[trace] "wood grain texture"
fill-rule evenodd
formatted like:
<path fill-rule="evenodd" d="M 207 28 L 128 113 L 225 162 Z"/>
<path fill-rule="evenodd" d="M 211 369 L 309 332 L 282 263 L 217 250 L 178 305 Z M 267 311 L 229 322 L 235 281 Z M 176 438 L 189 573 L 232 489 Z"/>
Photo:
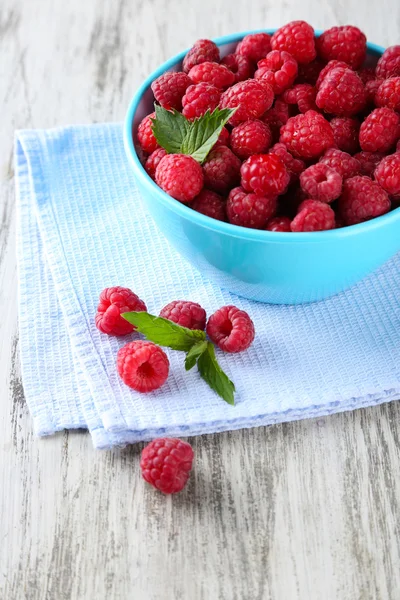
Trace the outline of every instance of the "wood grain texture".
<path fill-rule="evenodd" d="M 186 490 L 175 498 L 165 498 L 144 485 L 139 476 L 139 446 L 107 452 L 93 451 L 89 435 L 83 432 L 63 433 L 48 439 L 35 439 L 25 404 L 19 369 L 16 301 L 15 210 L 13 184 L 12 141 L 14 128 L 42 127 L 81 122 L 121 120 L 133 90 L 144 76 L 163 60 L 187 46 L 197 37 L 211 37 L 245 29 L 277 26 L 293 18 L 306 18 L 319 28 L 348 23 L 358 24 L 378 45 L 399 44 L 400 6 L 396 0 L 370 4 L 337 0 L 316 1 L 230 0 L 194 2 L 179 0 L 2 0 L 0 7 L 0 93 L 2 132 L 0 139 L 0 523 L 0 600 L 160 600 L 397 600 L 400 596 L 400 403 L 395 403 L 333 417 L 192 439 L 197 457 L 195 471 Z"/>

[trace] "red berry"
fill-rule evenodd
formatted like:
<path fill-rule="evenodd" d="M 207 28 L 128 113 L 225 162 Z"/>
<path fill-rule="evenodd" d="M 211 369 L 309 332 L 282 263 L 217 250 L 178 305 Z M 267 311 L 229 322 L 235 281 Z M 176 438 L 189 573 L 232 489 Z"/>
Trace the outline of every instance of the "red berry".
<path fill-rule="evenodd" d="M 313 28 L 307 23 L 299 20 L 290 22 L 279 29 L 275 32 L 271 39 L 271 46 L 273 50 L 283 50 L 291 54 L 296 59 L 298 63 L 308 63 L 312 61 L 316 58 L 316 54 L 314 34 Z"/>
<path fill-rule="evenodd" d="M 199 39 L 195 43 L 186 55 L 183 61 L 183 71 L 187 74 L 193 66 L 206 62 L 219 62 L 220 56 L 218 46 L 210 40 L 206 39 Z"/>
<path fill-rule="evenodd" d="M 203 186 L 203 174 L 202 169 L 199 163 L 191 157 L 183 154 L 168 154 L 159 163 L 156 170 L 156 183 L 168 194 L 174 198 L 184 203 L 190 202 L 199 194 Z"/>
<path fill-rule="evenodd" d="M 219 309 L 209 318 L 206 330 L 209 337 L 221 350 L 231 353 L 241 352 L 249 348 L 253 341 L 255 336 L 254 324 L 248 314 L 234 306 L 228 305 Z"/>
<path fill-rule="evenodd" d="M 128 343 L 119 349 L 117 356 L 117 370 L 124 383 L 138 392 L 143 393 L 154 391 L 163 385 L 168 377 L 169 369 L 169 361 L 164 351 L 158 346 L 151 342 L 141 340 Z"/>
<path fill-rule="evenodd" d="M 275 214 L 276 210 L 276 196 L 264 196 L 246 192 L 242 187 L 232 189 L 228 197 L 226 208 L 229 222 L 235 225 L 256 229 L 262 229 L 266 224 L 269 218 Z"/>
<path fill-rule="evenodd" d="M 192 466 L 194 455 L 192 447 L 186 442 L 178 439 L 160 438 L 153 441 L 144 448 L 141 455 L 140 465 L 143 478 L 151 485 L 165 494 L 170 494 L 180 492 L 185 486 L 189 477 Z"/>
<path fill-rule="evenodd" d="M 361 80 L 363 81 L 364 85 L 370 81 L 375 80 L 376 78 L 375 72 L 375 68 L 373 67 L 365 67 L 357 71 L 358 74 Z"/>
<path fill-rule="evenodd" d="M 233 84 L 235 80 L 234 74 L 225 65 L 212 62 L 204 62 L 199 65 L 194 66 L 189 72 L 189 77 L 195 84 L 202 83 L 207 83 L 213 85 L 220 90 L 225 89 Z"/>
<path fill-rule="evenodd" d="M 350 116 L 354 115 L 362 110 L 366 103 L 366 96 L 364 86 L 361 80 L 356 73 L 348 68 L 337 67 L 333 69 L 326 75 L 321 84 L 316 97 L 316 103 L 318 107 L 329 113 L 339 116 Z"/>
<path fill-rule="evenodd" d="M 301 159 L 297 159 L 292 156 L 288 151 L 284 143 L 276 143 L 269 151 L 270 154 L 276 154 L 281 160 L 284 164 L 290 176 L 290 183 L 294 183 L 298 180 L 300 173 L 302 173 L 306 167 L 305 163 Z"/>
<path fill-rule="evenodd" d="M 269 220 L 266 225 L 265 230 L 277 232 L 291 232 L 291 222 L 289 218 L 285 216 L 279 217 L 274 217 Z"/>
<path fill-rule="evenodd" d="M 235 76 L 235 83 L 251 78 L 254 74 L 255 69 L 251 60 L 245 56 L 240 54 L 229 54 L 222 59 L 221 63 L 228 67 L 233 73 Z"/>
<path fill-rule="evenodd" d="M 291 223 L 291 230 L 294 232 L 307 232 L 328 230 L 335 228 L 335 214 L 331 207 L 328 204 L 314 200 L 308 199 L 303 201 L 300 205 L 296 216 Z"/>
<path fill-rule="evenodd" d="M 145 169 L 149 175 L 154 181 L 155 175 L 156 169 L 158 165 L 161 160 L 167 153 L 164 148 L 159 148 L 153 152 L 147 159 L 145 165 Z"/>
<path fill-rule="evenodd" d="M 383 80 L 377 79 L 376 79 L 368 81 L 365 85 L 365 91 L 366 95 L 367 103 L 371 105 L 371 104 L 374 105 L 375 103 L 376 94 Z"/>
<path fill-rule="evenodd" d="M 336 171 L 345 180 L 361 173 L 361 164 L 356 158 L 347 153 L 335 148 L 329 148 L 319 160 L 319 162 L 328 166 Z"/>
<path fill-rule="evenodd" d="M 298 83 L 307 83 L 315 86 L 317 82 L 319 74 L 325 65 L 326 64 L 318 58 L 307 64 L 299 65 L 298 70 L 298 77 L 297 79 Z"/>
<path fill-rule="evenodd" d="M 185 301 L 175 300 L 166 305 L 160 312 L 160 316 L 173 322 L 183 327 L 193 330 L 204 330 L 206 325 L 206 311 L 197 303 L 189 301 Z"/>
<path fill-rule="evenodd" d="M 133 292 L 128 288 L 116 286 L 104 289 L 100 295 L 95 321 L 96 327 L 103 333 L 110 335 L 122 336 L 133 332 L 136 328 L 121 316 L 122 313 L 134 311 L 147 311 L 145 303 Z"/>
<path fill-rule="evenodd" d="M 373 110 L 365 119 L 360 128 L 359 140 L 362 150 L 372 152 L 388 152 L 396 142 L 399 137 L 400 116 L 391 109 L 385 107 Z"/>
<path fill-rule="evenodd" d="M 249 119 L 260 118 L 272 105 L 274 97 L 272 88 L 267 84 L 262 84 L 255 80 L 250 79 L 245 81 L 235 84 L 222 94 L 220 104 L 220 108 L 233 108 L 238 107 L 236 111 L 229 121 L 230 124 L 234 126 Z"/>
<path fill-rule="evenodd" d="M 341 150 L 350 154 L 353 154 L 359 150 L 359 135 L 360 123 L 357 119 L 348 117 L 335 117 L 330 122 L 333 133 L 336 146 Z"/>
<path fill-rule="evenodd" d="M 221 146 L 228 146 L 229 148 L 230 142 L 230 134 L 227 128 L 223 127 L 216 143 L 213 148 L 214 149 Z"/>
<path fill-rule="evenodd" d="M 344 62 L 354 69 L 358 69 L 364 62 L 366 55 L 366 37 L 357 27 L 346 25 L 333 27 L 323 32 L 316 42 L 317 50 L 320 57 L 327 61 L 334 60 L 339 60 Z"/>
<path fill-rule="evenodd" d="M 309 198 L 324 202 L 329 203 L 336 199 L 340 196 L 342 188 L 342 176 L 335 170 L 326 164 L 322 163 L 318 163 L 309 167 L 300 174 L 300 184 L 302 189 Z"/>
<path fill-rule="evenodd" d="M 213 85 L 206 83 L 200 83 L 196 85 L 192 85 L 188 87 L 185 94 L 182 99 L 183 108 L 182 113 L 187 119 L 192 120 L 205 114 L 208 109 L 211 113 L 218 105 L 220 100 L 221 92 Z"/>
<path fill-rule="evenodd" d="M 400 138 L 396 145 L 396 152 L 400 152 Z"/>
<path fill-rule="evenodd" d="M 315 103 L 316 95 L 316 91 L 315 87 L 309 84 L 298 84 L 288 89 L 283 93 L 283 98 L 288 104 L 293 105 L 297 105 L 299 112 L 305 113 L 309 110 L 318 110 Z"/>
<path fill-rule="evenodd" d="M 240 172 L 241 162 L 237 156 L 228 148 L 224 146 L 220 146 L 211 151 L 203 165 L 204 181 L 205 186 L 213 190 L 222 194 L 226 193 L 240 181 Z"/>
<path fill-rule="evenodd" d="M 235 52 L 240 55 L 244 56 L 252 61 L 256 63 L 267 55 L 271 49 L 271 36 L 266 33 L 259 33 L 255 34 L 247 34 L 238 45 Z"/>
<path fill-rule="evenodd" d="M 343 187 L 343 192 L 339 200 L 339 214 L 346 225 L 351 225 L 365 221 L 383 214 L 390 210 L 390 201 L 387 192 L 382 189 L 378 183 L 365 176 L 356 176 L 345 180 Z"/>
<path fill-rule="evenodd" d="M 184 95 L 187 88 L 191 85 L 191 81 L 188 76 L 188 75 L 182 72 L 166 72 L 155 80 L 151 85 L 154 96 L 157 102 L 166 109 L 172 109 L 181 110 L 182 106 L 182 98 Z"/>
<path fill-rule="evenodd" d="M 336 60 L 331 60 L 322 68 L 319 74 L 316 84 L 316 88 L 318 91 L 323 81 L 329 72 L 334 69 L 340 67 L 348 69 L 349 67 L 345 62 Z"/>
<path fill-rule="evenodd" d="M 282 160 L 275 154 L 262 154 L 249 157 L 242 165 L 240 170 L 241 176 L 241 186 L 248 192 L 252 192 L 258 195 L 278 195 L 284 193 L 290 181 L 290 176 Z"/>
<path fill-rule="evenodd" d="M 318 158 L 324 151 L 334 145 L 334 141 L 333 132 L 328 121 L 320 114 L 311 110 L 306 113 L 297 115 L 288 119 L 287 123 L 281 128 L 280 142 L 284 143 L 291 154 L 298 158 L 311 159 Z"/>
<path fill-rule="evenodd" d="M 395 153 L 395 154 L 384 157 L 377 167 L 374 174 L 376 180 L 383 189 L 390 195 L 397 196 L 400 194 L 400 153 Z"/>
<path fill-rule="evenodd" d="M 393 77 L 393 78 L 384 80 L 380 85 L 375 95 L 375 101 L 377 106 L 381 107 L 385 106 L 394 110 L 400 112 L 400 77 Z"/>
<path fill-rule="evenodd" d="M 292 55 L 285 51 L 273 50 L 263 59 L 258 62 L 258 67 L 254 77 L 270 84 L 276 96 L 279 95 L 285 90 L 291 86 L 296 78 L 298 71 L 298 67 L 297 62 Z"/>
<path fill-rule="evenodd" d="M 262 119 L 265 123 L 269 125 L 274 137 L 279 139 L 280 128 L 286 123 L 289 118 L 289 105 L 285 101 L 280 98 L 277 98 L 274 103 L 272 108 L 271 108 L 263 115 Z"/>
<path fill-rule="evenodd" d="M 231 149 L 240 159 L 245 159 L 255 154 L 260 154 L 266 152 L 271 145 L 272 141 L 272 136 L 271 131 L 268 125 L 259 120 L 250 120 L 242 123 L 235 127 L 231 133 Z"/>
<path fill-rule="evenodd" d="M 155 111 L 145 117 L 141 122 L 138 127 L 137 134 L 137 138 L 140 145 L 143 151 L 150 154 L 160 147 L 153 133 L 152 128 L 152 123 L 151 119 L 155 119 Z"/>
<path fill-rule="evenodd" d="M 354 158 L 357 159 L 360 164 L 360 173 L 363 175 L 372 176 L 375 169 L 384 156 L 382 153 L 378 153 L 362 151 L 354 155 Z"/>
<path fill-rule="evenodd" d="M 222 221 L 226 221 L 226 209 L 225 202 L 221 196 L 215 192 L 205 189 L 204 188 L 194 200 L 191 206 L 194 210 L 209 217 Z"/>
<path fill-rule="evenodd" d="M 387 78 L 400 76 L 400 45 L 392 46 L 386 49 L 383 54 L 380 58 L 377 64 L 376 69 L 376 77 L 379 79 L 387 79 Z"/>

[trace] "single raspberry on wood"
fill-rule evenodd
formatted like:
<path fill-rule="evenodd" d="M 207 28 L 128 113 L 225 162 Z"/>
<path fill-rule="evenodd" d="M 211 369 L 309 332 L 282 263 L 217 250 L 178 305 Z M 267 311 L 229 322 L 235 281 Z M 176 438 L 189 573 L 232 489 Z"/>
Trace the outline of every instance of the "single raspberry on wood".
<path fill-rule="evenodd" d="M 285 51 L 273 50 L 263 59 L 258 62 L 258 67 L 254 77 L 264 81 L 271 85 L 275 95 L 279 95 L 292 85 L 296 78 L 298 71 L 298 66 L 297 62 L 292 55 Z"/>
<path fill-rule="evenodd" d="M 290 175 L 290 183 L 295 183 L 298 179 L 300 174 L 305 170 L 306 166 L 303 160 L 294 158 L 288 151 L 284 143 L 276 143 L 269 151 L 270 154 L 276 154 L 281 159 Z"/>
<path fill-rule="evenodd" d="M 375 102 L 378 107 L 387 107 L 392 109 L 400 113 L 400 77 L 394 77 L 389 79 L 384 80 L 380 85 L 375 95 Z"/>
<path fill-rule="evenodd" d="M 136 328 L 121 316 L 122 313 L 134 311 L 147 311 L 145 303 L 133 292 L 128 288 L 117 286 L 113 286 L 105 289 L 101 292 L 95 318 L 96 327 L 103 333 L 110 335 L 122 336 L 133 332 Z"/>
<path fill-rule="evenodd" d="M 376 68 L 376 77 L 379 79 L 385 79 L 400 76 L 400 45 L 395 45 L 397 46 L 392 46 L 386 49 L 383 54 L 378 61 Z"/>
<path fill-rule="evenodd" d="M 291 222 L 289 218 L 285 216 L 281 216 L 279 217 L 274 217 L 269 220 L 266 225 L 265 230 L 269 231 L 278 232 L 291 232 Z"/>
<path fill-rule="evenodd" d="M 329 113 L 339 116 L 353 116 L 362 110 L 366 103 L 366 96 L 364 86 L 361 80 L 355 72 L 348 68 L 337 67 L 327 73 L 320 86 L 316 98 L 316 103 L 318 107 Z"/>
<path fill-rule="evenodd" d="M 361 173 L 361 164 L 356 158 L 347 153 L 335 148 L 329 148 L 319 160 L 319 162 L 328 166 L 336 171 L 345 180 Z"/>
<path fill-rule="evenodd" d="M 271 49 L 271 36 L 266 33 L 258 33 L 254 34 L 249 34 L 245 36 L 236 48 L 235 53 L 244 56 L 252 61 L 256 63 L 267 55 Z"/>
<path fill-rule="evenodd" d="M 165 494 L 171 494 L 179 492 L 184 488 L 188 480 L 192 466 L 194 455 L 192 447 L 186 442 L 178 439 L 160 438 L 148 444 L 142 451 L 140 465 L 143 478 L 151 485 L 160 491 Z"/>
<path fill-rule="evenodd" d="M 239 183 L 241 162 L 239 158 L 228 148 L 223 146 L 219 146 L 211 151 L 203 165 L 204 180 L 205 186 L 219 193 L 224 194 Z"/>
<path fill-rule="evenodd" d="M 316 88 L 318 91 L 320 87 L 327 74 L 332 70 L 339 67 L 347 69 L 350 67 L 345 62 L 336 60 L 331 60 L 322 68 L 319 74 L 316 84 Z"/>
<path fill-rule="evenodd" d="M 175 300 L 166 305 L 160 312 L 160 316 L 173 322 L 183 327 L 193 330 L 204 330 L 206 325 L 206 311 L 197 303 L 189 301 Z"/>
<path fill-rule="evenodd" d="M 316 96 L 316 91 L 315 87 L 309 84 L 296 84 L 296 85 L 288 89 L 284 92 L 283 97 L 284 101 L 291 105 L 297 105 L 299 112 L 305 113 L 309 110 L 318 110 L 315 102 Z"/>
<path fill-rule="evenodd" d="M 261 117 L 273 104 L 274 96 L 272 88 L 267 84 L 262 84 L 255 80 L 250 79 L 235 84 L 224 92 L 221 97 L 220 104 L 220 108 L 238 108 L 229 121 L 232 126 L 238 125 L 239 123 L 247 120 Z"/>
<path fill-rule="evenodd" d="M 150 154 L 160 147 L 153 133 L 152 128 L 152 121 L 155 117 L 155 111 L 145 117 L 141 122 L 138 127 L 137 134 L 137 139 L 143 151 Z"/>
<path fill-rule="evenodd" d="M 277 154 L 261 154 L 249 157 L 242 165 L 240 170 L 241 176 L 241 186 L 248 192 L 253 192 L 259 195 L 278 195 L 284 193 L 290 181 L 290 176 L 286 168 L 284 163 Z"/>
<path fill-rule="evenodd" d="M 243 55 L 239 54 L 229 54 L 222 59 L 221 63 L 228 67 L 233 73 L 235 76 L 235 83 L 246 80 L 253 77 L 255 70 L 254 64 L 250 59 Z"/>
<path fill-rule="evenodd" d="M 338 198 L 340 195 L 342 188 L 342 176 L 335 170 L 326 164 L 322 163 L 318 163 L 309 167 L 300 174 L 300 184 L 302 189 L 309 198 L 317 200 L 321 202 L 329 203 Z"/>
<path fill-rule="evenodd" d="M 271 195 L 265 196 L 252 193 L 248 193 L 241 187 L 232 189 L 228 197 L 226 208 L 229 222 L 235 225 L 256 229 L 262 229 L 266 224 L 269 218 L 275 214 L 276 210 L 276 196 Z"/>
<path fill-rule="evenodd" d="M 313 61 L 316 57 L 316 53 L 314 31 L 310 25 L 304 21 L 299 20 L 290 22 L 279 29 L 274 33 L 271 39 L 271 46 L 273 50 L 283 50 L 289 53 L 301 64 Z"/>
<path fill-rule="evenodd" d="M 250 120 L 244 122 L 233 128 L 230 139 L 232 151 L 240 158 L 243 160 L 255 154 L 260 154 L 266 152 L 271 145 L 272 141 L 272 134 L 268 125 L 259 120 Z"/>
<path fill-rule="evenodd" d="M 199 39 L 195 43 L 186 55 L 183 61 L 183 72 L 188 73 L 193 66 L 206 62 L 214 62 L 218 63 L 220 59 L 219 48 L 213 41 L 206 39 Z"/>
<path fill-rule="evenodd" d="M 357 118 L 343 117 L 335 117 L 330 122 L 333 133 L 336 146 L 341 150 L 350 154 L 356 153 L 359 149 L 359 135 L 360 123 Z"/>
<path fill-rule="evenodd" d="M 143 393 L 147 393 L 156 390 L 164 384 L 168 376 L 169 370 L 169 361 L 167 356 L 163 350 L 158 346 L 151 342 L 141 340 L 128 343 L 119 350 L 117 356 L 117 369 L 120 376 L 124 383 L 136 391 Z"/>
<path fill-rule="evenodd" d="M 220 100 L 221 92 L 213 85 L 206 83 L 200 83 L 196 85 L 190 85 L 187 89 L 182 99 L 182 104 L 183 108 L 182 113 L 187 119 L 192 120 L 205 114 L 208 109 L 211 113 L 218 105 Z"/>
<path fill-rule="evenodd" d="M 310 110 L 303 114 L 297 115 L 288 119 L 287 123 L 281 127 L 280 142 L 284 143 L 291 154 L 298 158 L 307 159 L 312 159 L 317 158 L 327 149 L 334 146 L 334 140 L 332 128 L 327 120 L 320 114 L 315 111 Z"/>
<path fill-rule="evenodd" d="M 203 189 L 200 193 L 194 200 L 191 206 L 195 211 L 220 221 L 226 221 L 226 203 L 220 195 L 210 190 Z"/>
<path fill-rule="evenodd" d="M 158 165 L 161 160 L 167 153 L 164 148 L 157 148 L 147 159 L 145 165 L 145 170 L 154 181 L 156 169 Z"/>
<path fill-rule="evenodd" d="M 354 158 L 357 159 L 360 164 L 360 173 L 363 175 L 372 176 L 373 172 L 385 155 L 382 153 L 370 152 L 362 151 L 354 155 Z"/>
<path fill-rule="evenodd" d="M 191 85 L 191 81 L 187 74 L 180 72 L 167 72 L 156 79 L 151 85 L 154 96 L 157 102 L 166 109 L 172 109 L 181 110 L 182 106 L 182 98 L 184 95 L 187 88 Z"/>
<path fill-rule="evenodd" d="M 213 85 L 217 88 L 222 90 L 227 88 L 233 84 L 235 80 L 234 74 L 225 65 L 212 62 L 203 62 L 202 64 L 196 65 L 189 71 L 188 75 L 191 81 L 196 84 L 203 83 L 207 83 Z"/>
<path fill-rule="evenodd" d="M 390 200 L 387 193 L 377 182 L 373 181 L 367 176 L 357 176 L 348 179 L 344 182 L 342 195 L 339 199 L 339 215 L 343 220 L 346 225 L 353 225 L 373 218 L 382 215 L 390 210 Z"/>
<path fill-rule="evenodd" d="M 168 194 L 174 198 L 184 203 L 192 201 L 200 192 L 203 187 L 203 172 L 201 167 L 198 162 L 189 156 L 181 154 L 168 154 L 162 158 L 156 169 L 156 183 Z"/>
<path fill-rule="evenodd" d="M 360 68 L 364 61 L 366 56 L 366 36 L 357 27 L 346 25 L 344 26 L 335 26 L 323 32 L 316 42 L 317 50 L 320 57 L 327 61 L 334 60 L 339 60 L 348 64 L 351 68 L 356 69 Z"/>
<path fill-rule="evenodd" d="M 359 139 L 362 150 L 372 152 L 380 152 L 384 153 L 389 151 L 399 138 L 400 134 L 400 117 L 396 112 L 389 108 L 384 107 L 373 110 L 365 119 L 360 128 Z"/>
<path fill-rule="evenodd" d="M 335 214 L 331 207 L 327 204 L 316 200 L 308 199 L 302 202 L 299 207 L 298 213 L 291 223 L 291 230 L 294 232 L 305 232 L 329 230 L 335 228 Z"/>
<path fill-rule="evenodd" d="M 381 187 L 390 195 L 397 196 L 400 194 L 400 153 L 397 153 L 387 156 L 381 160 L 374 173 L 374 177 Z"/>
<path fill-rule="evenodd" d="M 243 351 L 249 348 L 253 341 L 255 336 L 255 330 L 253 322 L 247 313 L 232 305 L 228 305 L 219 309 L 209 318 L 206 329 L 207 333 L 210 338 L 221 350 L 231 353 L 235 353 Z"/>

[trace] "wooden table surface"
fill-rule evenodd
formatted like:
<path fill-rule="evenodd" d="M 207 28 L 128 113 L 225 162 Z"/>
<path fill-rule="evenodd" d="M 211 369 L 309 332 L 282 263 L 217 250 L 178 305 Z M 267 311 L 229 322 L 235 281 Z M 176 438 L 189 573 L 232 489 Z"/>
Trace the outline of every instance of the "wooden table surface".
<path fill-rule="evenodd" d="M 195 438 L 196 466 L 186 491 L 175 497 L 164 497 L 145 485 L 139 476 L 139 446 L 104 452 L 94 450 L 87 432 L 65 432 L 47 439 L 35 439 L 25 401 L 19 366 L 16 290 L 14 169 L 13 165 L 13 131 L 18 128 L 35 128 L 82 122 L 121 121 L 135 87 L 153 68 L 200 37 L 211 37 L 251 28 L 274 27 L 295 18 L 305 18 L 319 28 L 348 23 L 359 25 L 371 40 L 384 46 L 400 43 L 400 4 L 395 0 L 370 3 L 338 0 L 221 0 L 59 0 L 2 0 L 0 7 L 0 182 L 0 600 L 298 600 L 396 600 L 400 599 L 400 406 L 398 402 L 327 418 Z"/>

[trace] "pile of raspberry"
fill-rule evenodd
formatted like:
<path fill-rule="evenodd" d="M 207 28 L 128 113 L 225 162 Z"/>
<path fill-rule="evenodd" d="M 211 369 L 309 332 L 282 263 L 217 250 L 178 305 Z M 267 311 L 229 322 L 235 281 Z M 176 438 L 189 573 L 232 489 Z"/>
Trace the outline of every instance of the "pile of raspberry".
<path fill-rule="evenodd" d="M 198 40 L 184 58 L 181 72 L 165 73 L 152 84 L 155 102 L 166 108 L 180 111 L 191 121 L 218 107 L 237 109 L 202 165 L 189 156 L 168 153 L 158 145 L 152 131 L 152 114 L 143 119 L 136 133 L 136 139 L 144 158 L 146 171 L 166 193 L 204 215 L 244 227 L 282 232 L 320 231 L 356 224 L 384 214 L 400 204 L 400 46 L 389 47 L 377 61 L 367 56 L 366 37 L 356 26 L 331 27 L 316 39 L 312 26 L 303 21 L 293 21 L 277 30 L 272 36 L 266 33 L 249 34 L 241 40 L 232 54 L 222 57 L 216 44 L 210 40 Z"/>

